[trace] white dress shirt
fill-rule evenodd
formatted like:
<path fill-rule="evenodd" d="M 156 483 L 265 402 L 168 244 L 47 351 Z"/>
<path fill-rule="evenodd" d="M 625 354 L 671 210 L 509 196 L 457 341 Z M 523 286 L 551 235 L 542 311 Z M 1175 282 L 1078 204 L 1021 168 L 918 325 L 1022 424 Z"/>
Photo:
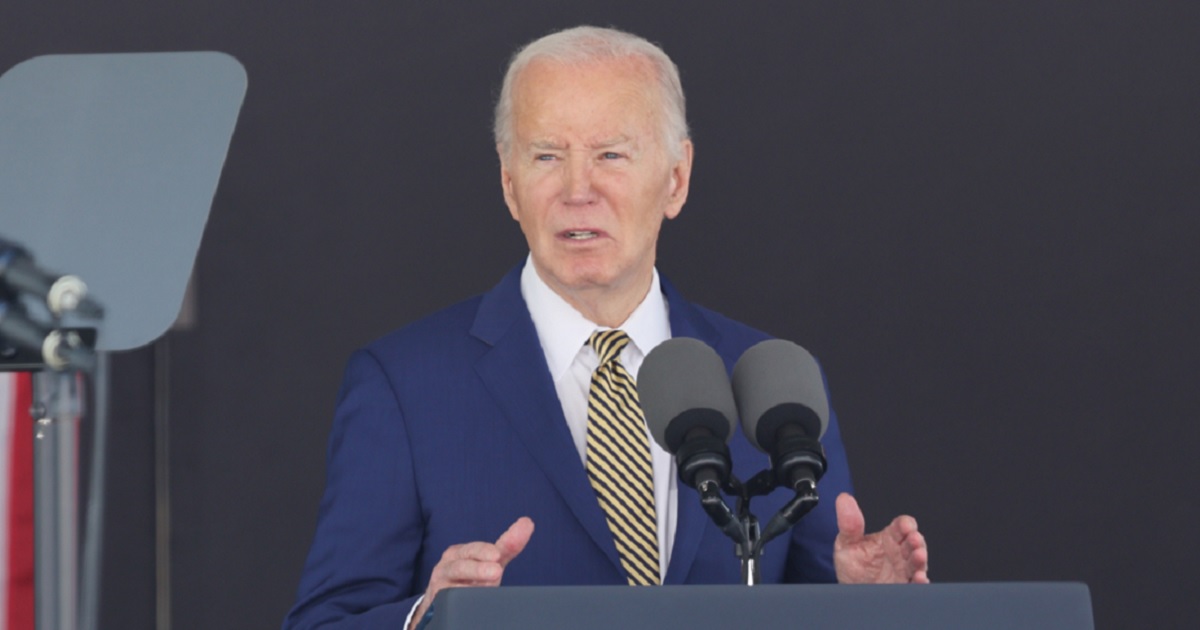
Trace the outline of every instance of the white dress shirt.
<path fill-rule="evenodd" d="M 538 275 L 531 258 L 526 261 L 521 278 L 521 292 L 529 310 L 574 443 L 582 462 L 586 464 L 586 435 L 588 396 L 592 375 L 599 365 L 599 356 L 586 342 L 594 331 L 609 329 L 588 320 L 548 286 Z M 618 359 L 635 380 L 646 353 L 671 337 L 666 297 L 662 294 L 658 274 L 654 269 L 650 291 L 625 322 L 617 327 L 629 335 L 631 341 L 622 351 Z M 660 578 L 664 578 L 669 565 L 676 524 L 677 484 L 673 458 L 657 444 L 647 431 L 652 461 L 659 555 Z"/>

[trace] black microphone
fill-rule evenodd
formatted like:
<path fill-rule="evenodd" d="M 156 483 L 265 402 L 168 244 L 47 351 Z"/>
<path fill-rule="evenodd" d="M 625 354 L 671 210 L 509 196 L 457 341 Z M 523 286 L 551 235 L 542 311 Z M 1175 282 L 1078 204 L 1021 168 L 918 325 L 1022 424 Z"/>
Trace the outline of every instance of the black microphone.
<path fill-rule="evenodd" d="M 720 488 L 728 485 L 732 469 L 728 446 L 737 410 L 724 363 L 714 350 L 699 340 L 687 338 L 673 338 L 654 348 L 646 357 L 638 373 L 637 388 L 641 405 L 650 431 L 656 442 L 676 457 L 680 478 L 685 484 L 698 489 L 706 482 L 715 482 Z"/>
<path fill-rule="evenodd" d="M 752 444 L 769 455 L 777 483 L 799 491 L 804 487 L 812 491 L 827 467 L 820 441 L 828 425 L 828 402 L 820 370 L 814 358 L 803 348 L 791 342 L 777 339 L 762 342 L 747 350 L 735 365 L 732 381 L 733 389 L 745 434 Z"/>
<path fill-rule="evenodd" d="M 639 400 L 650 431 L 656 442 L 675 457 L 680 480 L 699 492 L 702 507 L 719 528 L 742 547 L 748 547 L 750 541 L 746 530 L 721 497 L 721 489 L 729 487 L 732 476 L 732 465 L 728 442 L 732 433 L 736 407 L 724 363 L 714 350 L 701 341 L 688 338 L 673 338 L 659 345 L 646 356 L 637 377 Z"/>
<path fill-rule="evenodd" d="M 103 315 L 103 308 L 96 302 L 87 297 L 87 286 L 78 276 L 58 274 L 41 269 L 34 263 L 31 255 L 20 245 L 0 238 L 0 284 L 19 294 L 31 294 L 39 300 L 44 301 L 51 312 L 59 316 L 72 310 L 85 317 L 98 318 Z"/>

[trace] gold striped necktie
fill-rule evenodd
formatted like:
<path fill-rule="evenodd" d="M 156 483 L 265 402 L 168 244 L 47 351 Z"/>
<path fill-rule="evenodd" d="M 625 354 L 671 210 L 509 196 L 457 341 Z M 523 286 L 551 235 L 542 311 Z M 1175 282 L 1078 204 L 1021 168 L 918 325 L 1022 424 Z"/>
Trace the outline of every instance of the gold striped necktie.
<path fill-rule="evenodd" d="M 588 342 L 600 356 L 600 365 L 593 374 L 589 393 L 586 438 L 586 471 L 604 512 L 630 585 L 656 585 L 660 583 L 658 543 L 651 458 L 644 418 L 633 379 L 617 358 L 630 341 L 628 335 L 619 329 L 594 332 Z"/>

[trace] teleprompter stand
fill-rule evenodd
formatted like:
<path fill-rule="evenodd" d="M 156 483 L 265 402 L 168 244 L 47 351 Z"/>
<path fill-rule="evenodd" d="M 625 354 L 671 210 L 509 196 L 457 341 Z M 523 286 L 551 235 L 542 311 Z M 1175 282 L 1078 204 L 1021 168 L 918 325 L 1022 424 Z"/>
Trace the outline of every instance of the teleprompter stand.
<path fill-rule="evenodd" d="M 85 380 L 77 365 L 47 366 L 28 339 L 0 338 L 0 370 L 34 371 L 35 561 L 36 622 L 39 630 L 70 630 L 94 627 L 97 605 L 104 441 L 105 351 L 125 350 L 148 344 L 165 332 L 178 313 L 246 88 L 246 75 L 239 62 L 219 52 L 44 56 L 25 61 L 0 76 L 0 240 L 18 244 L 46 268 L 80 275 L 105 308 L 103 321 L 77 319 L 72 313 L 54 313 L 35 295 L 21 295 L 0 285 L 0 302 L 11 326 L 19 317 L 24 331 L 55 331 L 85 325 L 82 350 L 101 352 L 96 365 L 94 450 L 84 576 L 79 575 L 78 434 L 85 407 Z"/>

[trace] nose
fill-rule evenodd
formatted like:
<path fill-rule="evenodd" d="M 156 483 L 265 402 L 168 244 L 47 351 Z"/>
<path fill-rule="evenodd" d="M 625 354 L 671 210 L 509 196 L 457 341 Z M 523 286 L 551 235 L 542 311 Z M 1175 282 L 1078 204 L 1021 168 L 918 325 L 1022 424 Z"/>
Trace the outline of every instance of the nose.
<path fill-rule="evenodd" d="M 563 195 L 565 203 L 569 205 L 577 205 L 588 204 L 593 200 L 594 192 L 592 186 L 592 175 L 591 171 L 592 165 L 586 157 L 572 154 L 566 159 L 567 163 L 563 171 Z"/>

